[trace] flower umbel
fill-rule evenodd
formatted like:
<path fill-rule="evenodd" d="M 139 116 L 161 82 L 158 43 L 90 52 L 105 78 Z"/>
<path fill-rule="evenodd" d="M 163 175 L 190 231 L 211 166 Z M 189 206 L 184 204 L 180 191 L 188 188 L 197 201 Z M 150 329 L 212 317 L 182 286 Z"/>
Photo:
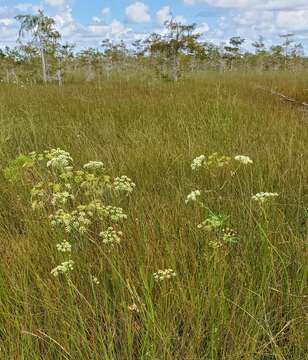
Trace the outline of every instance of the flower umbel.
<path fill-rule="evenodd" d="M 239 155 L 238 155 L 234 157 L 235 160 L 245 165 L 252 164 L 253 162 L 249 156 Z"/>
<path fill-rule="evenodd" d="M 70 253 L 71 251 L 72 246 L 71 245 L 68 241 L 64 240 L 62 243 L 58 243 L 56 246 L 56 247 L 59 252 L 66 253 Z"/>
<path fill-rule="evenodd" d="M 201 197 L 201 191 L 199 190 L 194 190 L 196 191 L 192 191 L 187 197 L 185 201 L 186 204 L 190 202 L 195 202 L 200 195 Z"/>
<path fill-rule="evenodd" d="M 59 149 L 53 149 L 48 152 L 48 150 L 45 154 L 46 158 L 50 160 L 47 161 L 47 167 L 51 167 L 51 168 L 59 170 L 63 170 L 64 168 L 69 166 L 73 161 L 73 160 L 69 153 L 65 151 L 58 148 Z M 39 160 L 41 159 L 40 157 Z"/>
<path fill-rule="evenodd" d="M 57 277 L 61 274 L 64 274 L 69 272 L 73 270 L 74 268 L 74 262 L 73 260 L 70 260 L 63 262 L 52 270 L 51 269 L 51 274 L 56 277 Z"/>
<path fill-rule="evenodd" d="M 192 161 L 191 166 L 192 170 L 195 171 L 206 165 L 206 156 L 202 154 L 198 157 L 197 157 Z"/>
<path fill-rule="evenodd" d="M 105 169 L 104 163 L 99 161 L 91 161 L 89 162 L 83 166 L 84 169 L 91 172 L 103 172 Z"/>
<path fill-rule="evenodd" d="M 113 185 L 114 189 L 117 191 L 127 193 L 127 194 L 132 193 L 136 185 L 130 178 L 124 175 L 124 176 L 119 177 L 115 178 Z"/>
<path fill-rule="evenodd" d="M 121 236 L 124 234 L 122 232 L 114 230 L 114 228 L 112 227 L 107 227 L 109 228 L 105 231 L 103 231 L 100 233 L 100 237 L 104 240 L 102 240 L 104 244 L 111 244 L 111 245 L 115 244 L 119 244 L 121 240 Z"/>
<path fill-rule="evenodd" d="M 279 194 L 275 192 L 261 192 L 252 196 L 252 199 L 257 202 L 261 204 L 265 203 L 274 198 L 279 196 Z"/>
<path fill-rule="evenodd" d="M 169 279 L 170 279 L 176 276 L 176 273 L 171 269 L 167 269 L 163 270 L 159 270 L 153 274 L 155 281 L 160 282 L 158 281 L 163 281 Z"/>

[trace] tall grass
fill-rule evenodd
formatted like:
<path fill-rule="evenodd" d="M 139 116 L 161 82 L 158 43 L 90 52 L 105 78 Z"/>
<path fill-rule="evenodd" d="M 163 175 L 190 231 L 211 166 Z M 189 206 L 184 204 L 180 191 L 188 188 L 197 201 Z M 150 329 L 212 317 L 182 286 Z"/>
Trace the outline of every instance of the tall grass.
<path fill-rule="evenodd" d="M 0 254 L 0 359 L 98 359 L 273 360 L 307 359 L 307 235 L 305 210 L 308 206 L 308 115 L 257 89 L 256 85 L 273 87 L 292 96 L 305 99 L 305 85 L 301 76 L 297 74 L 256 76 L 233 74 L 210 74 L 175 84 L 169 83 L 114 80 L 103 84 L 76 85 L 19 88 L 3 84 L 0 89 L 0 164 L 2 169 L 18 154 L 58 147 L 69 151 L 79 166 L 91 160 L 102 160 L 112 175 L 126 174 L 136 182 L 136 190 L 127 205 L 128 219 L 124 226 L 125 237 L 118 248 L 110 252 L 92 247 L 86 248 L 77 255 L 76 266 L 69 279 L 52 277 L 49 272 L 56 263 L 55 238 L 47 220 L 36 216 L 29 206 L 27 188 L 21 183 L 12 185 L 0 174 Z M 206 172 L 195 175 L 190 168 L 191 159 L 203 153 L 210 154 L 216 151 L 226 155 L 248 154 L 255 162 L 248 170 L 239 172 L 236 179 L 223 194 L 224 202 L 213 196 L 208 197 L 209 204 L 229 215 L 241 241 L 226 250 L 210 249 L 207 235 L 195 227 L 205 218 L 201 209 L 185 204 L 186 195 L 195 188 L 207 189 L 224 178 L 221 174 L 214 180 Z M 251 195 L 260 191 L 274 191 L 281 194 L 264 215 L 250 201 Z M 153 272 L 171 267 L 178 274 L 172 280 L 156 283 L 153 278 Z M 95 286 L 90 280 L 93 270 L 101 283 Z M 139 312 L 127 308 L 133 304 L 138 307 Z"/>

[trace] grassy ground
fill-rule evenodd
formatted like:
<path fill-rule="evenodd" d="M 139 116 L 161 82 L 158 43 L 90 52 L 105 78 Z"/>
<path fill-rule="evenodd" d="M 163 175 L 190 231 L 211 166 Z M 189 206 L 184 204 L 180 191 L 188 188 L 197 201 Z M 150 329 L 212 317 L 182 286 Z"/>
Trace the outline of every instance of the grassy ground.
<path fill-rule="evenodd" d="M 258 89 L 256 85 L 268 86 L 300 99 L 306 98 L 304 77 L 299 74 L 256 76 L 211 74 L 176 84 L 111 81 L 99 87 L 92 84 L 79 86 L 18 88 L 2 85 L 0 89 L 0 165 L 3 169 L 18 154 L 57 146 L 70 152 L 78 166 L 92 160 L 103 160 L 112 175 L 128 174 L 137 184 L 135 192 L 124 206 L 129 217 L 122 229 L 125 235 L 121 245 L 108 253 L 103 246 L 99 255 L 95 247 L 83 247 L 74 255 L 76 264 L 70 280 L 52 277 L 49 272 L 57 263 L 56 239 L 47 222 L 32 211 L 27 200 L 28 188 L 20 184 L 12 185 L 0 174 L 0 358 L 6 360 L 70 359 L 229 360 L 307 360 L 307 240 L 304 209 L 308 207 L 308 115 Z M 208 189 L 222 182 L 231 175 L 223 171 L 211 176 L 206 170 L 196 175 L 190 168 L 191 160 L 201 154 L 210 154 L 216 151 L 231 156 L 239 154 L 249 155 L 254 161 L 253 165 L 240 170 L 220 195 L 209 195 L 205 202 L 217 211 L 230 216 L 229 221 L 240 237 L 239 243 L 214 249 L 209 244 L 209 235 L 195 227 L 207 216 L 196 206 L 185 204 L 186 195 L 193 189 Z M 273 191 L 281 194 L 266 210 L 266 218 L 251 200 L 251 195 L 261 191 Z M 171 280 L 156 284 L 152 275 L 157 269 L 173 268 L 178 275 Z M 94 287 L 89 278 L 90 273 L 96 274 L 101 284 Z M 127 308 L 135 302 L 141 312 L 132 312 Z"/>

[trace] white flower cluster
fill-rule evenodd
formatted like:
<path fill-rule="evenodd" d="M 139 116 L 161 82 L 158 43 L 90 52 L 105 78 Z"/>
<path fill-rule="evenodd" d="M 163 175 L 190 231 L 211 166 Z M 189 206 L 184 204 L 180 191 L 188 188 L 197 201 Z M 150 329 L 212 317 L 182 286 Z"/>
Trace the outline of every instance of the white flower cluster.
<path fill-rule="evenodd" d="M 63 262 L 52 270 L 51 269 L 51 274 L 56 277 L 57 277 L 61 274 L 64 274 L 69 272 L 73 270 L 74 268 L 74 264 L 73 260 L 70 260 Z"/>
<path fill-rule="evenodd" d="M 56 213 L 49 216 L 50 221 L 52 226 L 64 226 L 66 232 L 69 233 L 73 230 L 75 230 L 82 234 L 86 232 L 90 224 L 92 223 L 89 217 L 89 213 L 86 213 L 83 209 L 83 205 L 81 210 L 78 206 L 78 210 L 75 210 L 70 213 L 66 212 L 62 209 L 58 209 Z"/>
<path fill-rule="evenodd" d="M 197 157 L 192 161 L 191 166 L 192 170 L 197 170 L 203 167 L 207 168 L 212 167 L 220 168 L 225 166 L 229 164 L 231 159 L 229 156 L 221 155 L 219 153 L 215 152 L 207 157 L 203 154 L 198 157 Z"/>
<path fill-rule="evenodd" d="M 167 269 L 163 270 L 159 270 L 153 274 L 154 279 L 158 282 L 159 281 L 163 281 L 167 279 L 170 279 L 176 276 L 176 273 L 171 269 Z"/>
<path fill-rule="evenodd" d="M 201 191 L 199 190 L 195 190 L 191 192 L 187 197 L 185 201 L 186 204 L 190 202 L 195 202 L 200 195 L 201 197 Z"/>
<path fill-rule="evenodd" d="M 58 148 L 59 149 L 53 149 L 46 153 L 46 158 L 48 159 L 47 163 L 47 167 L 50 167 L 54 169 L 62 170 L 70 165 L 73 161 L 73 160 L 69 153 L 65 151 Z"/>
<path fill-rule="evenodd" d="M 130 178 L 124 175 L 124 176 L 114 178 L 113 187 L 116 191 L 122 192 L 126 192 L 127 194 L 132 193 L 136 185 Z"/>
<path fill-rule="evenodd" d="M 201 156 L 197 157 L 192 161 L 191 166 L 192 170 L 195 171 L 204 166 L 205 164 L 206 166 L 206 156 L 204 155 L 199 155 Z"/>
<path fill-rule="evenodd" d="M 71 251 L 72 246 L 71 245 L 68 241 L 64 240 L 63 242 L 57 244 L 56 247 L 59 252 L 66 253 L 70 253 Z"/>
<path fill-rule="evenodd" d="M 112 227 L 107 227 L 109 228 L 105 231 L 103 231 L 100 233 L 100 237 L 101 237 L 104 244 L 111 244 L 111 245 L 120 243 L 121 239 L 121 238 L 123 235 L 123 233 L 119 231 L 114 230 L 114 228 Z"/>
<path fill-rule="evenodd" d="M 119 221 L 127 219 L 127 215 L 124 213 L 122 208 L 111 206 L 105 206 L 104 209 L 105 213 L 109 216 L 110 220 L 114 222 L 119 222 Z"/>
<path fill-rule="evenodd" d="M 62 208 L 57 210 L 55 213 L 50 215 L 49 218 L 53 227 L 58 226 L 63 226 L 66 232 L 69 233 L 74 230 L 82 234 L 88 231 L 89 227 L 93 222 L 94 220 L 101 221 L 106 218 L 110 219 L 112 222 L 116 223 L 121 221 L 127 219 L 127 215 L 124 213 L 122 208 L 109 205 L 108 206 L 104 206 L 101 201 L 93 201 L 86 205 L 81 205 L 77 206 L 76 210 L 69 212 L 63 210 Z"/>
<path fill-rule="evenodd" d="M 97 161 L 91 161 L 89 162 L 83 166 L 84 169 L 91 172 L 101 172 L 105 171 L 105 166 L 103 162 Z"/>
<path fill-rule="evenodd" d="M 103 243 L 110 244 L 119 243 L 123 234 L 111 226 L 107 228 L 107 226 L 125 220 L 127 216 L 122 208 L 115 206 L 121 193 L 132 193 L 136 185 L 130 178 L 124 175 L 113 179 L 105 171 L 104 162 L 96 161 L 91 161 L 85 164 L 82 169 L 74 169 L 73 160 L 69 153 L 60 149 L 51 149 L 39 153 L 33 152 L 26 158 L 32 167 L 36 167 L 37 176 L 33 177 L 43 179 L 38 184 L 34 184 L 31 193 L 31 201 L 33 209 L 44 208 L 48 212 L 51 225 L 59 228 L 62 232 L 71 233 L 76 241 L 86 233 L 94 243 L 100 234 Z M 66 259 L 58 266 L 51 271 L 54 276 L 73 270 L 74 263 L 70 256 L 72 249 L 70 238 L 55 245 L 60 253 L 67 253 Z M 92 277 L 93 283 L 98 283 L 97 278 Z M 105 230 L 99 233 L 98 229 Z M 25 167 L 23 161 L 21 167 Z"/>
<path fill-rule="evenodd" d="M 261 204 L 265 203 L 265 202 L 269 201 L 269 200 L 279 196 L 279 194 L 275 192 L 276 193 L 268 192 L 261 192 L 252 196 L 252 199 L 255 201 L 260 203 Z"/>
<path fill-rule="evenodd" d="M 234 157 L 235 160 L 245 165 L 251 164 L 253 163 L 252 159 L 248 156 L 240 155 L 238 155 Z"/>

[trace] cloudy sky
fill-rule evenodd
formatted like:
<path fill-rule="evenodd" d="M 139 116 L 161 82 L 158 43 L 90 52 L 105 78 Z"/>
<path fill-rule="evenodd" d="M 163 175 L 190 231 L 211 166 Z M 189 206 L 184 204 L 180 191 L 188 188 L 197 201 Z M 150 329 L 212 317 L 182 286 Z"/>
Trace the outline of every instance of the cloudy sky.
<path fill-rule="evenodd" d="M 203 38 L 218 44 L 224 42 L 231 36 L 242 36 L 248 39 L 246 46 L 259 35 L 263 35 L 267 40 L 269 45 L 279 41 L 279 34 L 294 33 L 296 40 L 302 42 L 308 51 L 308 0 L 143 0 L 137 1 L 129 0 L 29 0 L 25 2 L 16 0 L 0 0 L 0 48 L 6 45 L 13 46 L 17 37 L 18 25 L 14 19 L 15 15 L 25 13 L 33 13 L 42 8 L 48 16 L 52 16 L 56 21 L 57 27 L 65 40 L 75 43 L 80 48 L 91 46 L 98 46 L 103 38 L 131 40 L 142 38 L 149 32 L 161 31 L 163 23 L 172 16 L 184 23 L 197 23 L 199 32 L 203 34 Z"/>

